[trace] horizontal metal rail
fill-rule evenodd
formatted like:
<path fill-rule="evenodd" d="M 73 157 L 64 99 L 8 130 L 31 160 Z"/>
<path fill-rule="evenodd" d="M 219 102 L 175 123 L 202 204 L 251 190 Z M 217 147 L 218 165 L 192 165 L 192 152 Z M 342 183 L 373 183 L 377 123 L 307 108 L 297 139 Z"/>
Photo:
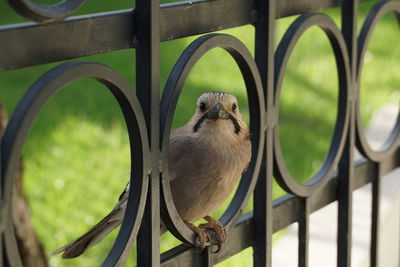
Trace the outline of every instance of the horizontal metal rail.
<path fill-rule="evenodd" d="M 70 17 L 64 21 L 48 24 L 39 24 L 31 22 L 4 26 L 0 26 L 0 71 L 32 66 L 47 63 L 130 48 L 135 48 L 137 40 L 135 30 L 135 10 L 124 10 Z M 160 14 L 160 41 L 167 41 L 189 36 L 221 30 L 254 23 L 259 19 L 259 15 L 255 9 L 255 0 L 219 0 L 217 1 L 192 1 L 161 5 Z M 339 6 L 342 1 L 336 0 L 328 0 L 318 1 L 318 5 L 308 0 L 294 1 L 286 0 L 276 2 L 276 17 L 281 18 L 305 12 L 317 11 Z M 197 19 L 193 20 L 194 13 Z"/>

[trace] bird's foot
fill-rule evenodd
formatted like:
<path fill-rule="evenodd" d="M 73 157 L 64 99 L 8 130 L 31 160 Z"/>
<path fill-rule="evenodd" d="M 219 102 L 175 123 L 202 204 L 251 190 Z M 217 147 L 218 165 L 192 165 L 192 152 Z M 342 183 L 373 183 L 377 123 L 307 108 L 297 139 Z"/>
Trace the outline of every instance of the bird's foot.
<path fill-rule="evenodd" d="M 207 242 L 210 241 L 210 236 L 199 227 L 197 227 L 191 223 L 185 222 L 188 227 L 196 233 L 198 238 L 197 239 L 195 245 L 197 247 L 201 249 L 204 249 L 206 245 Z"/>
<path fill-rule="evenodd" d="M 215 231 L 217 235 L 218 239 L 217 246 L 217 250 L 213 252 L 215 253 L 219 252 L 221 248 L 223 243 L 226 241 L 227 235 L 226 230 L 222 224 L 217 220 L 216 220 L 209 216 L 205 216 L 204 218 L 207 222 L 207 223 L 199 225 L 199 228 L 206 229 L 211 229 Z"/>

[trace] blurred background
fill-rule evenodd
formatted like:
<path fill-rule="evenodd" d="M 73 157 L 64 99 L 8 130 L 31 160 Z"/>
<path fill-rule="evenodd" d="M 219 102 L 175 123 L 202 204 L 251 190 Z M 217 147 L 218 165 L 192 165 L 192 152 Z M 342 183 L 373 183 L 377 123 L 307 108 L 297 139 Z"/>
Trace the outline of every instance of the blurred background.
<path fill-rule="evenodd" d="M 66 86 L 42 110 L 29 135 L 23 149 L 23 176 L 25 193 L 29 201 L 34 228 L 43 244 L 51 266 L 98 266 L 112 246 L 117 230 L 78 259 L 63 260 L 58 256 L 50 256 L 51 252 L 85 232 L 112 209 L 129 178 L 130 163 L 128 138 L 121 111 L 110 93 L 95 80 L 83 79 Z M 335 59 L 328 40 L 323 31 L 313 27 L 303 35 L 290 58 L 284 81 L 280 102 L 279 130 L 283 155 L 291 175 L 301 182 L 309 180 L 319 169 L 329 148 L 337 114 L 338 86 Z M 394 15 L 387 15 L 378 24 L 373 34 L 364 62 L 361 83 L 361 112 L 363 125 L 367 126 L 373 112 L 387 104 L 399 105 L 400 100 L 400 77 L 397 63 L 400 58 L 400 34 Z M 214 49 L 205 55 L 195 67 L 186 82 L 174 118 L 174 128 L 184 125 L 194 113 L 197 96 L 208 91 L 224 91 L 236 95 L 243 115 L 249 121 L 247 99 L 244 83 L 239 70 L 230 56 L 221 49 Z M 61 62 L 0 73 L 0 95 L 10 116 L 23 95 L 36 80 L 47 71 Z M 103 63 L 118 71 L 135 89 L 135 50 L 129 49 L 78 59 Z M 173 66 L 182 52 L 197 36 L 161 43 L 160 53 L 161 91 Z M 87 0 L 75 15 L 131 8 L 134 2 L 125 0 L 105 1 Z M 223 31 L 237 37 L 254 53 L 254 29 L 251 25 Z M 217 266 L 246 266 L 252 264 L 252 249 L 247 249 Z M 4 1 L 0 1 L 0 25 L 24 22 Z M 276 47 L 286 30 L 296 17 L 277 19 Z M 180 242 L 167 233 L 161 240 L 161 248 L 164 252 Z M 360 4 L 359 28 L 375 1 Z M 340 9 L 331 9 L 323 12 L 330 16 L 340 26 Z M 281 197 L 285 192 L 275 183 L 273 198 Z M 131 266 L 135 261 L 136 253 L 133 249 L 126 266 Z M 48 0 L 38 2 L 50 4 L 56 2 Z M 224 206 L 215 215 L 223 214 Z M 250 201 L 248 211 L 253 208 Z"/>

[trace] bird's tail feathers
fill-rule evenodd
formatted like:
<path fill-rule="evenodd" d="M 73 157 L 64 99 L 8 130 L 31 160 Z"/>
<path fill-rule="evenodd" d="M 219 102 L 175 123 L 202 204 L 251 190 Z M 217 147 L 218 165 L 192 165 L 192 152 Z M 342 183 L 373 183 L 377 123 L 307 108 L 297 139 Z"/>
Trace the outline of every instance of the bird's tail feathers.
<path fill-rule="evenodd" d="M 122 210 L 114 210 L 110 213 L 99 222 L 87 232 L 75 240 L 60 248 L 50 254 L 55 255 L 63 252 L 62 257 L 64 259 L 78 257 L 88 249 L 96 244 L 101 240 L 109 233 L 119 225 L 122 221 L 122 216 L 118 213 Z"/>

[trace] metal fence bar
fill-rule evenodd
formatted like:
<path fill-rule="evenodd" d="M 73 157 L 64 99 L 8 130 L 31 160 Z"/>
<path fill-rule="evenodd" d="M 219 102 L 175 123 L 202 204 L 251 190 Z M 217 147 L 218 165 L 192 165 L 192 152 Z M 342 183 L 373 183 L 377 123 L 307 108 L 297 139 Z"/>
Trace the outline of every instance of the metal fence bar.
<path fill-rule="evenodd" d="M 338 267 L 351 267 L 352 233 L 352 192 L 354 176 L 354 167 L 355 127 L 355 101 L 356 59 L 357 37 L 357 28 L 358 2 L 354 0 L 344 0 L 342 6 L 342 30 L 349 54 L 350 76 L 350 98 L 348 103 L 349 107 L 350 120 L 346 143 L 342 158 L 339 164 L 339 178 L 338 189 L 339 193 L 338 198 L 338 228 L 337 263 Z"/>
<path fill-rule="evenodd" d="M 3 220 L 0 220 L 0 267 L 7 266 L 6 262 L 6 258 L 5 256 L 6 254 L 5 249 L 4 232 L 5 226 Z M 0 201 L 3 197 L 3 189 L 2 191 L 3 185 L 0 185 Z M 2 171 L 2 167 L 3 169 L 2 163 L 1 152 L 0 155 L 0 174 Z M 0 211 L 2 210 L 2 206 L 1 208 L 2 203 L 0 202 Z M 1 144 L 0 146 L 0 151 L 1 149 Z M 1 141 L 1 137 L 0 139 Z"/>
<path fill-rule="evenodd" d="M 298 266 L 301 267 L 307 267 L 309 262 L 309 214 L 310 206 L 309 199 L 307 198 L 302 198 L 301 201 L 302 214 L 298 224 L 298 237 L 299 241 L 298 248 Z"/>
<path fill-rule="evenodd" d="M 23 23 L 12 25 L 0 26 L 0 38 L 1 42 L 0 59 L 0 71 L 10 70 L 19 68 L 26 67 L 68 59 L 108 52 L 121 49 L 133 48 L 134 26 L 134 17 L 132 11 L 115 11 L 105 13 L 80 16 L 73 17 L 61 22 L 49 24 Z"/>
<path fill-rule="evenodd" d="M 379 235 L 380 217 L 379 219 L 380 213 L 380 202 L 381 196 L 380 192 L 381 186 L 381 181 L 380 166 L 381 165 L 377 164 L 375 175 L 375 178 L 372 183 L 372 198 L 371 229 L 370 252 L 370 267 L 377 267 L 379 260 L 378 254 L 379 256 Z"/>
<path fill-rule="evenodd" d="M 369 14 L 358 39 L 357 33 L 358 3 L 365 0 L 298 0 L 231 0 L 179 2 L 160 6 L 159 0 L 137 0 L 135 9 L 117 11 L 72 17 L 60 21 L 77 10 L 83 0 L 69 0 L 64 3 L 80 3 L 57 14 L 55 6 L 43 11 L 39 5 L 27 6 L 26 1 L 16 0 L 15 10 L 29 19 L 51 24 L 24 23 L 0 26 L 0 71 L 15 69 L 122 49 L 136 48 L 136 97 L 128 83 L 115 72 L 100 64 L 74 62 L 60 65 L 38 80 L 36 90 L 44 90 L 46 84 L 62 75 L 63 71 L 82 65 L 66 78 L 93 77 L 115 91 L 121 108 L 130 123 L 128 129 L 130 140 L 137 135 L 140 140 L 130 149 L 137 150 L 131 158 L 132 165 L 142 173 L 141 187 L 135 187 L 138 194 L 130 194 L 128 203 L 133 207 L 127 211 L 123 225 L 112 249 L 102 266 L 122 265 L 126 259 L 140 224 L 140 230 L 137 236 L 137 265 L 142 266 L 213 266 L 250 246 L 254 248 L 253 266 L 272 267 L 272 234 L 294 223 L 298 222 L 298 266 L 307 267 L 309 260 L 309 226 L 310 214 L 333 202 L 338 200 L 337 263 L 338 267 L 350 267 L 352 254 L 352 194 L 355 189 L 372 182 L 372 198 L 370 266 L 378 266 L 380 191 L 383 175 L 400 166 L 400 122 L 396 124 L 390 139 L 392 143 L 385 152 L 373 151 L 366 142 L 359 119 L 359 83 L 362 61 L 371 32 L 377 21 L 388 12 L 394 12 L 400 22 L 400 6 L 398 2 L 384 1 L 375 6 Z M 234 58 L 242 73 L 249 101 L 252 150 L 252 161 L 240 184 L 233 201 L 220 220 L 228 230 L 228 238 L 219 253 L 213 253 L 211 246 L 201 251 L 181 245 L 160 255 L 160 202 L 166 207 L 173 205 L 172 197 L 166 192 L 165 179 L 167 155 L 163 144 L 169 140 L 169 130 L 173 115 L 183 82 L 193 66 L 203 54 L 216 47 L 222 47 Z M 307 184 L 299 184 L 290 174 L 285 165 L 280 146 L 278 126 L 280 94 L 288 60 L 298 40 L 307 29 L 319 26 L 329 38 L 338 68 L 339 80 L 338 114 L 333 139 L 325 161 L 316 175 Z M 1 164 L 0 213 L 7 216 L 0 217 L 0 267 L 22 266 L 11 222 L 11 195 L 13 156 L 7 152 L 17 150 L 24 145 L 20 138 L 14 144 L 13 137 L 25 132 L 14 125 L 8 128 L 7 138 L 2 137 L 0 150 Z M 255 26 L 255 58 L 237 38 L 228 35 L 212 34 L 200 37 L 185 50 L 172 72 L 160 102 L 160 42 L 241 26 L 248 24 Z M 163 210 L 163 220 L 176 237 L 188 243 L 196 236 L 180 222 L 179 215 Z M 275 18 L 304 13 L 286 31 L 274 55 Z M 308 13 L 336 6 L 342 6 L 342 32 L 327 15 Z M 291 194 L 272 201 L 272 181 L 274 174 L 281 187 Z M 240 215 L 253 189 L 258 175 L 258 181 L 254 191 L 254 207 L 252 212 Z M 124 99 L 117 88 L 110 85 L 112 78 L 118 76 L 128 100 Z M 15 112 L 17 118 L 32 123 L 33 113 Z M 354 151 L 357 146 L 366 159 L 354 162 Z M 22 99 L 18 107 L 24 110 L 30 105 Z M 30 95 L 33 103 L 41 97 Z M 54 82 L 55 87 L 64 84 Z M 160 177 L 163 183 L 160 191 Z"/>
<path fill-rule="evenodd" d="M 343 157 L 338 170 L 343 174 L 339 179 L 338 189 L 339 193 L 338 200 L 339 203 L 338 208 L 338 266 L 350 266 L 351 262 L 351 249 L 352 215 L 352 186 L 354 175 L 354 169 L 351 163 L 353 162 L 354 155 L 353 150 L 354 146 L 354 127 L 350 125 L 346 144 Z M 351 114 L 351 122 L 354 122 L 354 116 Z"/>
<path fill-rule="evenodd" d="M 214 266 L 214 263 L 212 255 L 213 251 L 212 253 L 212 246 L 210 246 L 205 249 L 204 249 L 203 253 L 204 257 L 204 264 L 201 265 L 205 267 L 210 267 Z"/>
<path fill-rule="evenodd" d="M 261 77 L 264 89 L 265 103 L 267 118 L 265 137 L 266 139 L 259 179 L 254 194 L 254 209 L 258 209 L 254 216 L 254 225 L 255 229 L 254 233 L 257 233 L 257 237 L 255 236 L 253 260 L 255 266 L 260 266 L 270 267 L 272 263 L 271 261 L 272 251 L 272 194 L 273 164 L 273 151 L 268 148 L 273 146 L 273 131 L 274 123 L 272 114 L 274 109 L 273 104 L 274 70 L 274 46 L 275 24 L 275 11 L 276 5 L 275 0 L 261 1 L 256 1 L 256 9 L 259 15 L 258 21 L 255 25 L 255 58 Z"/>
<path fill-rule="evenodd" d="M 109 12 L 70 17 L 64 21 L 49 24 L 23 23 L 12 25 L 0 26 L 0 71 L 2 71 L 31 66 L 85 56 L 99 54 L 112 51 L 136 47 L 136 43 L 132 41 L 136 35 L 135 10 L 122 10 Z M 166 41 L 188 36 L 220 30 L 253 23 L 257 21 L 258 17 L 255 7 L 255 0 L 224 0 L 222 6 L 219 1 L 193 1 L 191 6 L 188 1 L 170 5 L 160 5 L 160 41 Z M 335 0 L 329 0 L 319 1 L 317 6 L 310 1 L 286 1 L 277 1 L 274 11 L 277 18 L 285 17 L 307 11 L 311 12 L 339 6 L 341 1 Z M 213 14 L 213 20 L 199 21 L 192 19 L 194 15 L 199 13 L 206 14 Z M 173 27 L 184 21 L 186 26 Z M 50 38 L 57 42 L 42 42 Z M 230 18 L 226 23 L 226 14 L 229 14 Z M 187 22 L 191 23 L 189 28 Z"/>
<path fill-rule="evenodd" d="M 136 80 L 137 94 L 142 107 L 145 118 L 149 136 L 151 155 L 151 168 L 150 179 L 145 211 L 137 241 L 137 262 L 139 266 L 145 266 L 152 267 L 159 266 L 160 262 L 160 249 L 159 245 L 160 227 L 160 168 L 159 164 L 160 152 L 160 135 L 159 131 L 160 111 L 160 70 L 159 47 L 160 40 L 159 31 L 159 0 L 137 0 L 136 3 L 135 31 L 137 35 L 136 60 Z"/>
<path fill-rule="evenodd" d="M 340 175 L 338 181 L 338 193 L 339 191 L 338 200 L 338 250 L 337 257 L 338 267 L 347 267 L 351 266 L 351 246 L 352 212 L 352 193 L 354 174 L 353 160 L 354 158 L 354 144 L 355 140 L 354 138 L 355 130 L 353 125 L 354 121 L 354 104 L 349 104 L 352 106 L 350 114 L 351 113 L 349 132 L 347 135 L 347 139 L 343 155 L 339 165 L 339 171 Z"/>

